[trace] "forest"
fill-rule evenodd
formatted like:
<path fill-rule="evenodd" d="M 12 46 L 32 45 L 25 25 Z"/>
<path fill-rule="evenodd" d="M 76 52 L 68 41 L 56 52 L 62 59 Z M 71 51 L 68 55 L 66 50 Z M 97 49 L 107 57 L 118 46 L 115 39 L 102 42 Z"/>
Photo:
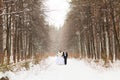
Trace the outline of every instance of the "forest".
<path fill-rule="evenodd" d="M 34 59 L 40 55 L 47 52 L 48 51 L 49 43 L 48 44 L 49 36 L 49 29 L 48 25 L 45 20 L 45 8 L 44 3 L 43 5 L 44 0 L 0 0 L 0 62 L 1 66 L 5 65 L 9 65 L 12 63 L 17 63 L 22 61 L 26 61 L 30 59 Z M 42 54 L 37 54 L 40 53 Z"/>
<path fill-rule="evenodd" d="M 81 59 L 91 59 L 96 61 L 97 62 L 104 60 L 105 64 L 114 63 L 115 61 L 120 59 L 120 0 L 71 0 L 71 2 L 69 2 L 70 6 L 70 10 L 67 15 L 67 17 L 63 26 L 63 27 L 58 30 L 57 30 L 49 25 L 49 23 L 45 21 L 46 16 L 45 12 L 47 12 L 45 4 L 44 5 L 45 0 L 0 0 L 0 66 L 6 65 L 10 65 L 12 63 L 17 63 L 23 61 L 38 59 L 38 57 L 43 57 L 48 52 L 47 56 L 52 55 L 48 53 L 57 53 L 56 52 L 56 50 L 60 49 L 68 51 L 72 57 L 73 57 Z M 58 38 L 59 35 L 59 40 Z"/>
<path fill-rule="evenodd" d="M 120 59 L 120 0 L 71 0 L 70 5 L 70 12 L 68 13 L 67 18 L 64 25 L 61 30 L 61 37 L 64 38 L 60 41 L 64 44 L 61 44 L 63 48 L 74 54 L 75 57 L 82 58 L 91 59 L 96 61 L 97 62 L 101 60 L 104 60 L 106 65 L 107 64 L 111 62 L 113 62 L 112 63 Z"/>

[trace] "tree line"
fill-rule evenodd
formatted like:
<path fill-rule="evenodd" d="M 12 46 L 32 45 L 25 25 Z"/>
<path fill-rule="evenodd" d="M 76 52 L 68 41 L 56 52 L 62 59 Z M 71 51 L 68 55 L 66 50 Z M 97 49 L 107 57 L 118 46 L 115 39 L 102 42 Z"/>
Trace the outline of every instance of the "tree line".
<path fill-rule="evenodd" d="M 61 34 L 63 39 L 61 39 L 61 43 L 62 41 L 64 46 L 61 47 L 68 49 L 67 50 L 72 53 L 76 53 L 76 56 L 82 58 L 87 58 L 96 60 L 100 60 L 102 59 L 106 62 L 104 63 L 109 63 L 109 61 L 113 62 L 119 59 L 120 59 L 120 13 L 120 0 L 71 0 L 70 4 L 71 6 L 70 12 L 69 12 L 65 23 L 63 28 L 60 30 L 62 31 Z"/>
<path fill-rule="evenodd" d="M 44 0 L 0 0 L 0 64 L 5 64 L 3 63 L 10 64 L 12 60 L 12 62 L 17 63 L 17 62 L 25 60 L 34 58 L 37 54 L 35 53 L 46 53 L 44 52 L 48 51 L 48 47 L 49 33 L 49 29 L 47 24 L 45 20 L 45 11 Z"/>

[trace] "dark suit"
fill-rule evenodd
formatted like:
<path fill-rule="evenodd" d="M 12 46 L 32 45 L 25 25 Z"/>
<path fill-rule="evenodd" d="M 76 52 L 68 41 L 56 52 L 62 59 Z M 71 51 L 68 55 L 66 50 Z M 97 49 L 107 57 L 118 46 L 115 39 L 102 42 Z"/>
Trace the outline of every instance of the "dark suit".
<path fill-rule="evenodd" d="M 62 55 L 64 59 L 64 64 L 66 65 L 67 64 L 67 60 L 68 54 L 67 52 L 63 52 L 63 55 Z"/>

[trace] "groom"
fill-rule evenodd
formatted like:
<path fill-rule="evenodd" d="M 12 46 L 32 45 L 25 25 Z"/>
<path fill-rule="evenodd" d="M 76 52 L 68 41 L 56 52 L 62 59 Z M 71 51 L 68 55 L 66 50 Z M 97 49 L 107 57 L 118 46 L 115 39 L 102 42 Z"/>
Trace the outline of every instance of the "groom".
<path fill-rule="evenodd" d="M 67 60 L 68 54 L 67 52 L 63 52 L 63 55 L 62 55 L 64 59 L 64 64 L 66 65 L 67 64 Z"/>

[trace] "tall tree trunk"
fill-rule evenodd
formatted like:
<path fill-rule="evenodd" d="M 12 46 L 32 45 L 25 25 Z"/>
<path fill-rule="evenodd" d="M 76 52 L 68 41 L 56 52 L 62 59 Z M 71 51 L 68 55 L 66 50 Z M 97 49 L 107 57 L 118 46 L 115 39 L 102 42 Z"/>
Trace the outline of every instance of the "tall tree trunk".
<path fill-rule="evenodd" d="M 109 52 L 110 54 L 109 49 L 109 41 L 108 34 L 109 33 L 105 32 L 106 36 L 106 62 L 104 63 L 108 63 L 109 59 Z"/>
<path fill-rule="evenodd" d="M 6 44 L 7 56 L 7 64 L 11 63 L 10 62 L 10 33 L 9 20 L 9 16 L 8 11 L 9 13 L 9 7 L 7 2 L 6 5 L 6 14 L 7 12 L 6 17 L 6 28 L 7 26 L 6 35 Z"/>
<path fill-rule="evenodd" d="M 3 22 L 2 16 L 0 16 L 0 64 L 4 63 L 3 62 L 4 57 L 3 59 L 4 56 L 3 55 L 4 52 L 3 51 L 3 24 L 2 26 Z M 2 3 L 3 5 L 2 0 L 0 0 L 0 13 L 1 15 L 3 11 L 2 10 Z"/>

